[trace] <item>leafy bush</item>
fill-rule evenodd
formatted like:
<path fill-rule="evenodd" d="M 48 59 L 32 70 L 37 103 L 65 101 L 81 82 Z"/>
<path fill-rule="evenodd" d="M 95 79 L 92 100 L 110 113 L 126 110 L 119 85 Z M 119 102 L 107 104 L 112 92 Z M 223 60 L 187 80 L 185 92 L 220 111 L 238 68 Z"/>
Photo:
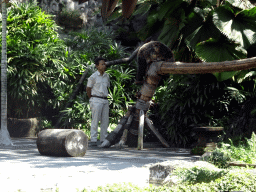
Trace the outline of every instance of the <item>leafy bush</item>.
<path fill-rule="evenodd" d="M 91 118 L 91 113 L 89 107 L 89 101 L 85 91 L 88 77 L 97 69 L 94 66 L 93 60 L 97 57 L 101 56 L 109 60 L 113 60 L 123 58 L 129 56 L 125 50 L 127 49 L 111 39 L 113 38 L 112 32 L 106 28 L 99 30 L 92 28 L 80 33 L 76 32 L 69 33 L 69 39 L 66 39 L 66 43 L 70 50 L 68 53 L 66 72 L 74 78 L 65 84 L 69 86 L 69 91 L 64 91 L 67 93 L 64 98 L 63 90 L 58 93 L 58 98 L 65 102 L 67 102 L 68 97 L 74 88 L 86 68 L 90 68 L 79 94 L 74 101 L 74 105 L 71 107 L 62 111 L 66 114 L 63 119 L 63 126 L 85 129 L 89 130 Z M 110 124 L 116 124 L 118 120 L 122 117 L 127 110 L 129 105 L 134 103 L 134 99 L 133 86 L 126 86 L 133 83 L 135 66 L 134 65 L 120 64 L 122 65 L 112 66 L 105 71 L 110 75 L 109 99 L 110 107 Z M 87 65 L 83 64 L 87 62 Z"/>
<path fill-rule="evenodd" d="M 204 160 L 214 164 L 215 165 L 220 168 L 227 168 L 229 163 L 229 162 L 233 161 L 234 162 L 240 162 L 244 163 L 253 164 L 256 162 L 255 148 L 256 144 L 256 137 L 254 133 L 253 133 L 251 137 L 251 139 L 245 139 L 245 141 L 241 141 L 241 140 L 236 144 L 235 145 L 231 139 L 229 139 L 229 141 L 225 143 L 223 142 L 219 144 L 220 146 L 215 149 L 210 156 L 204 158 Z"/>
<path fill-rule="evenodd" d="M 153 99 L 154 99 L 158 106 L 153 112 L 158 118 L 162 128 L 163 135 L 168 135 L 168 140 L 176 146 L 185 146 L 189 147 L 197 139 L 192 137 L 192 128 L 200 126 L 224 126 L 222 120 L 230 114 L 232 114 L 232 105 L 237 105 L 238 101 L 230 95 L 225 89 L 227 82 L 218 82 L 212 74 L 202 75 L 172 75 L 168 81 L 166 81 L 164 87 L 159 87 Z"/>
<path fill-rule="evenodd" d="M 256 187 L 255 183 L 256 181 L 256 177 L 250 173 L 244 172 L 244 170 L 240 170 L 236 171 L 231 171 L 225 174 L 218 178 L 221 174 L 217 176 L 216 174 L 209 176 L 213 178 L 210 182 L 194 183 L 183 182 L 175 186 L 170 186 L 166 185 L 162 186 L 156 186 L 150 185 L 149 187 L 145 187 L 141 188 L 135 185 L 128 183 L 116 184 L 99 187 L 95 190 L 87 190 L 85 189 L 81 192 L 88 192 L 86 191 L 95 192 L 114 192 L 118 191 L 133 192 L 142 192 L 146 191 L 157 192 L 161 191 L 166 192 L 175 192 L 179 191 L 192 192 L 201 192 L 224 191 L 255 191 Z M 200 172 L 203 173 L 204 171 Z"/>
<path fill-rule="evenodd" d="M 211 154 L 209 157 L 205 157 L 204 160 L 209 162 L 215 165 L 220 168 L 227 168 L 228 166 L 229 161 L 230 163 L 231 158 L 229 153 L 225 151 L 226 147 L 225 146 L 227 145 L 223 145 L 224 147 L 220 149 L 221 148 L 216 148 Z"/>
<path fill-rule="evenodd" d="M 35 2 L 31 3 L 23 3 L 15 2 L 8 8 L 7 29 L 8 29 L 7 42 L 8 72 L 8 116 L 21 118 L 42 116 L 41 115 L 42 110 L 52 102 L 55 98 L 50 86 L 53 82 L 58 83 L 65 78 L 65 75 L 60 75 L 63 67 L 65 45 L 63 41 L 58 38 L 58 34 L 55 30 L 58 28 L 54 21 L 51 18 L 52 16 L 46 14 L 37 6 Z M 59 78 L 57 82 L 55 80 L 56 76 Z"/>
<path fill-rule="evenodd" d="M 196 167 L 188 168 L 182 168 L 176 169 L 174 173 L 172 174 L 180 176 L 182 178 L 182 182 L 187 182 L 190 184 L 203 183 L 207 183 L 211 182 L 211 181 L 221 177 L 227 173 L 227 171 L 225 170 L 216 169 L 212 169 L 205 167 L 200 167 L 194 166 Z"/>
<path fill-rule="evenodd" d="M 93 62 L 96 57 L 100 56 L 104 57 L 108 60 L 114 60 L 129 56 L 124 47 L 112 40 L 113 36 L 112 32 L 106 28 L 99 30 L 92 28 L 80 33 L 74 32 L 69 34 L 69 38 L 64 41 L 60 39 L 56 31 L 58 27 L 52 19 L 50 15 L 45 14 L 35 3 L 13 3 L 8 10 L 8 17 L 7 21 L 8 29 L 7 43 L 8 51 L 8 116 L 18 118 L 37 117 L 41 116 L 44 120 L 50 122 L 41 124 L 44 126 L 54 125 L 60 111 L 65 112 L 61 127 L 88 129 L 90 123 L 91 115 L 89 108 L 88 98 L 85 91 L 87 80 L 84 81 L 77 96 L 72 102 L 73 106 L 66 109 L 64 107 L 67 103 L 72 93 L 75 89 L 84 71 L 88 69 L 86 80 L 96 69 Z M 111 117 L 111 124 L 116 123 L 119 118 L 123 115 L 129 104 L 134 103 L 134 95 L 132 86 L 127 86 L 127 84 L 133 83 L 135 66 L 125 64 L 111 67 L 108 71 L 111 77 L 110 98 L 111 107 L 110 111 Z"/>

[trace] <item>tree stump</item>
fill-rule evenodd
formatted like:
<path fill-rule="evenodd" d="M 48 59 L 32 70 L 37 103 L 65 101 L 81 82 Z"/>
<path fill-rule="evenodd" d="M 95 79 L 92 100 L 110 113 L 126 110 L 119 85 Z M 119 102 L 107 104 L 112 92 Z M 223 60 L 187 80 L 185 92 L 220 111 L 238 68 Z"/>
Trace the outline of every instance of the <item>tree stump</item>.
<path fill-rule="evenodd" d="M 84 133 L 84 132 L 80 130 L 68 129 L 47 129 L 40 132 L 39 131 L 37 142 L 37 147 L 41 155 L 53 156 L 72 157 L 80 157 L 84 156 L 88 147 L 88 138 Z"/>

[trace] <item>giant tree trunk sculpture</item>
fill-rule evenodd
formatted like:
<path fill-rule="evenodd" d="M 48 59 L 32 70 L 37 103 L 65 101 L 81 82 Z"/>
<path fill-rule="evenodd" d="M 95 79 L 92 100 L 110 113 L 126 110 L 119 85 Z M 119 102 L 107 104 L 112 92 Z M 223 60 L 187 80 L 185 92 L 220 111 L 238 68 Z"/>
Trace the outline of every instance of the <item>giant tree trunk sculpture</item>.
<path fill-rule="evenodd" d="M 137 145 L 138 138 L 139 122 L 140 114 L 142 110 L 146 114 L 149 107 L 149 102 L 152 98 L 154 94 L 158 84 L 161 79 L 161 75 L 168 74 L 188 74 L 211 73 L 217 72 L 232 71 L 243 70 L 252 68 L 256 67 L 256 57 L 251 58 L 233 61 L 217 62 L 188 63 L 178 62 L 172 62 L 160 61 L 156 58 L 154 62 L 145 68 L 146 70 L 144 83 L 141 88 L 140 92 L 141 94 L 136 103 L 133 110 L 129 110 L 126 115 L 132 117 L 132 121 L 128 123 L 125 129 L 120 129 L 116 130 L 115 136 L 119 131 L 123 131 L 123 137 L 119 138 L 113 137 L 113 133 L 110 133 L 109 135 L 102 144 L 101 147 L 109 147 L 114 144 L 116 140 L 120 139 L 119 146 L 123 145 L 127 139 L 128 146 L 133 147 Z M 159 133 L 153 131 L 165 147 L 169 147 L 167 142 L 163 139 Z M 146 116 L 146 124 L 152 128 L 153 126 L 149 119 Z M 149 42 L 143 46 L 149 46 L 155 43 L 160 43 L 158 42 Z M 140 142 L 138 149 L 142 148 Z M 112 62 L 106 62 L 107 66 Z M 115 64 L 119 64 L 116 61 Z"/>

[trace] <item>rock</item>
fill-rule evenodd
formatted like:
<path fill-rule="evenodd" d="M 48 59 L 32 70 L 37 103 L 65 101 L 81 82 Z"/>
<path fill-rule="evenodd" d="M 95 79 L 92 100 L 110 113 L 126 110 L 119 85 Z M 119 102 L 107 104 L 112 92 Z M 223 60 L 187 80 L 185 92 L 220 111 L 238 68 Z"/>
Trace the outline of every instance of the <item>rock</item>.
<path fill-rule="evenodd" d="M 195 166 L 202 167 L 206 167 L 210 169 L 220 170 L 213 165 L 213 164 L 203 161 L 196 161 L 196 162 L 181 160 L 183 161 L 175 160 L 173 161 L 166 161 L 159 163 L 149 165 L 149 169 L 150 173 L 149 178 L 149 183 L 159 185 L 168 183 L 170 185 L 177 184 L 180 180 L 176 175 L 172 175 L 172 173 L 175 169 L 180 168 L 190 168 Z"/>
<path fill-rule="evenodd" d="M 206 159 L 212 155 L 212 152 L 205 152 L 199 159 L 201 160 Z"/>
<path fill-rule="evenodd" d="M 165 163 L 158 163 L 154 165 L 149 168 L 150 175 L 149 176 L 149 183 L 154 184 L 162 184 L 170 173 L 174 170 L 174 166 L 168 163 L 164 162 Z"/>

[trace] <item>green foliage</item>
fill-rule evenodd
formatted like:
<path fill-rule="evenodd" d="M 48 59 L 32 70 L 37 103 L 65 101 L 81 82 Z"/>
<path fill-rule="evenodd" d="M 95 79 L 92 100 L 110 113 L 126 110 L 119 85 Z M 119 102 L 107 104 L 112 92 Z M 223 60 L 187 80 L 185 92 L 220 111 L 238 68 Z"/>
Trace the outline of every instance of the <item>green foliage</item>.
<path fill-rule="evenodd" d="M 55 30 L 58 28 L 54 21 L 51 18 L 52 16 L 45 14 L 35 3 L 14 3 L 8 8 L 7 29 L 8 29 L 7 42 L 8 72 L 8 115 L 21 118 L 30 116 L 31 117 L 40 116 L 41 110 L 42 107 L 47 104 L 49 99 L 53 99 L 49 90 L 49 84 L 51 84 L 53 77 L 61 73 L 63 66 L 63 61 L 64 57 L 63 54 L 65 47 L 64 42 L 58 38 L 58 34 Z M 66 77 L 64 76 L 60 76 L 60 81 Z"/>
<path fill-rule="evenodd" d="M 159 31 L 160 34 L 157 40 L 165 44 L 174 51 L 176 60 L 189 62 L 194 61 L 198 61 L 198 57 L 201 61 L 214 62 L 240 59 L 242 58 L 246 58 L 247 53 L 247 49 L 256 43 L 256 21 L 255 17 L 256 13 L 256 8 L 250 1 L 242 2 L 239 0 L 227 0 L 218 5 L 216 0 L 199 1 L 173 0 L 175 1 L 162 0 L 156 1 L 147 0 L 143 1 L 138 1 L 137 6 L 133 14 L 135 16 L 147 14 L 147 21 L 141 30 L 136 34 L 142 41 Z M 237 72 L 231 73 L 224 73 L 224 75 L 218 73 L 215 74 L 219 81 L 225 80 L 234 76 Z M 110 19 L 111 20 L 121 17 L 121 9 L 117 8 Z M 133 16 L 129 19 L 132 20 Z"/>
<path fill-rule="evenodd" d="M 71 18 L 75 19 L 80 17 L 80 15 L 81 15 L 79 11 L 75 10 L 68 10 L 65 6 L 60 13 L 60 16 L 64 17 Z"/>
<path fill-rule="evenodd" d="M 121 117 L 125 115 L 125 113 L 127 110 L 129 105 L 131 105 L 135 104 L 135 103 L 134 99 L 135 95 L 130 94 L 133 93 L 134 86 L 128 86 L 126 85 L 131 85 L 133 84 L 133 80 L 135 76 L 135 70 L 133 69 L 125 68 L 125 67 L 121 65 L 117 67 L 108 68 L 106 72 L 110 75 L 111 82 L 111 86 L 109 89 L 109 102 L 111 110 L 110 117 L 111 123 L 117 123 L 117 122 Z"/>
<path fill-rule="evenodd" d="M 222 178 L 216 180 L 215 185 L 215 186 L 218 190 L 225 191 L 254 191 L 256 190 L 256 186 L 255 184 L 256 178 L 255 176 L 245 172 L 241 171 L 236 171 L 238 172 L 230 172 Z"/>
<path fill-rule="evenodd" d="M 213 75 L 209 74 L 207 75 L 173 75 L 165 85 L 157 90 L 154 98 L 159 105 L 159 109 L 153 112 L 161 118 L 161 125 L 167 130 L 167 134 L 171 143 L 178 145 L 183 146 L 192 142 L 190 134 L 193 127 L 200 126 L 222 126 L 221 119 L 229 113 L 229 106 L 231 102 L 237 102 L 234 98 L 230 96 L 228 92 L 224 90 L 225 84 L 224 82 L 218 82 Z"/>
<path fill-rule="evenodd" d="M 215 10 L 215 12 L 213 15 L 213 21 L 214 23 L 221 32 L 225 34 L 228 38 L 239 43 L 242 47 L 246 49 L 253 44 L 256 43 L 256 20 L 255 22 L 256 16 L 256 8 L 254 7 L 250 9 L 248 9 L 242 10 L 244 9 L 234 7 L 227 2 L 226 1 L 225 5 L 221 6 Z M 235 3 L 238 1 L 234 1 Z"/>
<path fill-rule="evenodd" d="M 256 187 L 255 183 L 256 181 L 256 177 L 249 173 L 242 171 L 231 171 L 227 173 L 224 171 L 216 172 L 218 171 L 210 171 L 209 169 L 205 168 L 200 169 L 196 168 L 191 168 L 198 171 L 197 173 L 201 176 L 205 175 L 208 178 L 212 178 L 212 180 L 208 182 L 201 182 L 195 183 L 183 182 L 178 184 L 174 186 L 162 185 L 164 186 L 155 186 L 151 185 L 148 187 L 139 187 L 133 184 L 129 183 L 125 183 L 115 184 L 104 186 L 99 187 L 95 190 L 90 190 L 85 189 L 81 192 L 114 192 L 118 191 L 133 192 L 142 192 L 146 191 L 155 192 L 161 191 L 166 192 L 175 192 L 179 191 L 194 192 L 201 192 L 224 191 L 255 191 Z M 202 177 L 202 181 L 204 180 Z"/>
<path fill-rule="evenodd" d="M 213 164 L 220 168 L 226 168 L 228 167 L 228 163 L 229 163 L 231 159 L 230 154 L 226 151 L 227 147 L 227 145 L 223 144 L 221 148 L 217 148 L 212 152 L 211 156 L 207 157 L 204 158 L 204 160 Z"/>
<path fill-rule="evenodd" d="M 224 175 L 229 171 L 217 169 L 212 169 L 205 167 L 201 167 L 195 166 L 191 168 L 180 168 L 175 170 L 174 175 L 179 175 L 177 176 L 181 177 L 183 182 L 188 182 L 189 184 L 204 183 L 208 183 L 223 176 Z"/>
<path fill-rule="evenodd" d="M 113 32 L 105 28 L 99 30 L 92 28 L 80 33 L 74 32 L 69 34 L 69 38 L 64 41 L 60 40 L 57 31 L 58 27 L 52 19 L 50 15 L 45 14 L 35 3 L 14 3 L 8 10 L 8 34 L 7 38 L 8 54 L 8 116 L 20 118 L 44 116 L 41 128 L 47 128 L 55 123 L 51 121 L 57 118 L 60 110 L 64 115 L 61 127 L 78 128 L 88 132 L 90 126 L 91 116 L 88 99 L 85 90 L 87 79 L 96 69 L 93 62 L 95 58 L 100 56 L 110 60 L 119 59 L 128 56 L 125 48 L 113 40 Z M 126 85 L 133 83 L 135 66 L 122 65 L 108 68 L 111 77 L 110 98 L 111 107 L 110 111 L 112 124 L 116 123 L 119 118 L 124 114 L 129 104 L 134 103 L 133 86 Z M 71 95 L 75 89 L 81 77 L 86 69 L 89 69 L 86 78 L 81 87 L 77 96 L 73 101 L 71 107 L 64 109 Z"/>
<path fill-rule="evenodd" d="M 256 154 L 255 156 L 256 146 L 256 136 L 254 132 L 253 131 L 251 138 L 252 139 L 238 140 L 238 142 L 234 143 L 234 141 L 230 139 L 226 142 L 224 143 L 220 143 L 220 146 L 215 149 L 210 156 L 203 159 L 215 165 L 220 168 L 227 168 L 229 162 L 240 162 L 244 163 L 255 164 L 256 160 Z"/>
<path fill-rule="evenodd" d="M 246 56 L 247 52 L 237 44 L 233 44 L 235 43 L 229 41 L 228 39 L 223 37 L 221 40 L 218 40 L 210 38 L 211 39 L 198 43 L 195 49 L 197 54 L 203 61 L 208 62 L 219 62 L 229 60 L 236 60 L 246 58 Z M 221 79 L 222 81 L 227 79 Z"/>

